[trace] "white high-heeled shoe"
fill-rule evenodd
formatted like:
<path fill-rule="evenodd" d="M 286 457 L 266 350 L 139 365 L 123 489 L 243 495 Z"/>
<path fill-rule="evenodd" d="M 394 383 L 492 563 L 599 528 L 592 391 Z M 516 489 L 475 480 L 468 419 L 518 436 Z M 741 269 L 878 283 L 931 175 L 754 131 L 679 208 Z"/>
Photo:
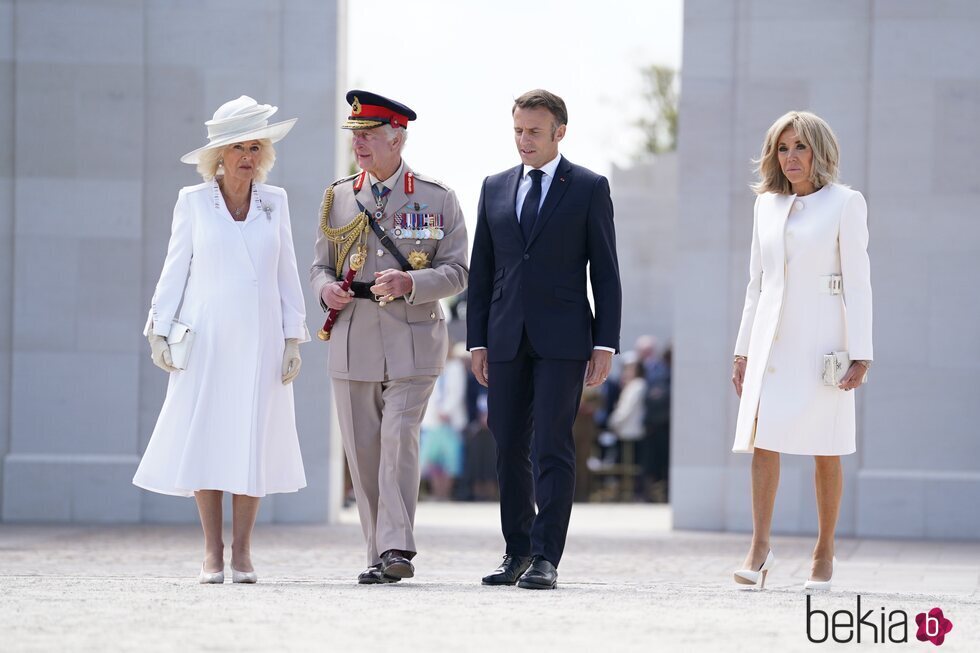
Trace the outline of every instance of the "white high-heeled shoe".
<path fill-rule="evenodd" d="M 257 582 L 257 575 L 255 571 L 247 572 L 238 571 L 232 566 L 233 578 L 233 583 L 240 583 L 253 584 Z"/>
<path fill-rule="evenodd" d="M 198 579 L 200 584 L 222 584 L 224 581 L 224 569 L 217 572 L 205 572 L 203 565 Z"/>
<path fill-rule="evenodd" d="M 774 565 L 774 558 L 771 548 L 767 554 L 766 558 L 759 570 L 745 569 L 741 569 L 734 572 L 734 579 L 736 583 L 746 585 L 758 585 L 760 589 L 764 589 L 766 577 L 769 569 Z"/>
<path fill-rule="evenodd" d="M 810 591 L 814 590 L 823 591 L 829 591 L 831 588 L 832 578 L 825 581 L 818 581 L 810 579 L 807 580 L 804 585 L 804 591 Z M 832 565 L 835 570 L 837 563 L 835 555 L 832 559 Z M 833 575 L 833 568 L 832 572 Z"/>

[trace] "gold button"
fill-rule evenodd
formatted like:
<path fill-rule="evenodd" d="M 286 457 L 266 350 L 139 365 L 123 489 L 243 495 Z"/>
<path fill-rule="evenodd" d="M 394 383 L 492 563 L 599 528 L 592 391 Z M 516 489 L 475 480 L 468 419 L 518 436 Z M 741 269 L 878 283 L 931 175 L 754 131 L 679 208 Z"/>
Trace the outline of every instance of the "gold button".
<path fill-rule="evenodd" d="M 430 319 L 434 319 L 436 318 L 436 314 L 433 312 L 431 312 L 430 315 Z"/>
<path fill-rule="evenodd" d="M 775 368 L 771 366 L 768 368 L 768 372 L 770 373 L 774 373 L 775 372 Z"/>

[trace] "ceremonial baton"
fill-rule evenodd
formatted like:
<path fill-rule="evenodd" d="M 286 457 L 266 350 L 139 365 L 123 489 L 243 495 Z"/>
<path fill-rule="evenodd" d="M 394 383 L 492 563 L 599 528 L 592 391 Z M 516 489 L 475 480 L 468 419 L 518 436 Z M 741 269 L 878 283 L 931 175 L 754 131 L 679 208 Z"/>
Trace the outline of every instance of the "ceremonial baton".
<path fill-rule="evenodd" d="M 364 265 L 366 257 L 366 251 L 362 248 L 358 248 L 358 251 L 350 257 L 350 265 L 341 285 L 342 292 L 348 292 L 355 277 L 360 268 Z M 331 331 L 334 324 L 340 311 L 332 308 L 328 312 L 327 317 L 323 326 L 316 335 L 321 341 L 328 341 L 331 335 Z"/>

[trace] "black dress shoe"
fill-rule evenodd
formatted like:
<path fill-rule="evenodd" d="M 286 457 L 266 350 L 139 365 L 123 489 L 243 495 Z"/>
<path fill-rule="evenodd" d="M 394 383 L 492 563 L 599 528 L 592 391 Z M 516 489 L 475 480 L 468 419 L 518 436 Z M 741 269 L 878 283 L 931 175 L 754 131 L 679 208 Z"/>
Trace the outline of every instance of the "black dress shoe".
<path fill-rule="evenodd" d="M 521 576 L 518 582 L 518 587 L 526 589 L 557 589 L 557 570 L 553 564 L 540 556 L 535 555 L 529 569 Z"/>
<path fill-rule="evenodd" d="M 380 563 L 377 564 L 369 567 L 359 574 L 358 579 L 358 584 L 384 584 L 397 582 L 401 579 L 385 574 Z"/>
<path fill-rule="evenodd" d="M 381 554 L 382 566 L 384 574 L 394 577 L 397 579 L 410 578 L 414 577 L 414 567 L 408 558 L 406 552 L 392 549 L 388 550 Z"/>
<path fill-rule="evenodd" d="M 531 557 L 506 554 L 501 565 L 490 574 L 482 578 L 482 584 L 487 585 L 514 585 L 531 564 Z"/>

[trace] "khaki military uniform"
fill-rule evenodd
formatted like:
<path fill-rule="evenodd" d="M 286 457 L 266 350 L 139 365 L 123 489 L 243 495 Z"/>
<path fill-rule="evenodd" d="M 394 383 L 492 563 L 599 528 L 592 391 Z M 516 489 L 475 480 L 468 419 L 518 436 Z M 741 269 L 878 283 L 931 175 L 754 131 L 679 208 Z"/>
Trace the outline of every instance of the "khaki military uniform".
<path fill-rule="evenodd" d="M 329 340 L 329 367 L 346 455 L 349 463 L 361 524 L 367 543 L 368 565 L 380 563 L 380 554 L 390 549 L 416 552 L 413 530 L 419 483 L 419 438 L 422 417 L 437 376 L 442 372 L 449 346 L 445 317 L 438 300 L 458 294 L 466 288 L 468 242 L 463 216 L 454 192 L 439 182 L 414 173 L 404 162 L 394 177 L 380 223 L 403 255 L 420 269 L 409 270 L 415 284 L 411 294 L 382 306 L 374 300 L 356 298 L 338 315 Z M 334 229 L 350 223 L 361 211 L 357 201 L 370 213 L 377 209 L 370 178 L 366 174 L 359 191 L 354 189 L 360 175 L 337 181 L 332 188 L 327 224 Z M 338 280 L 337 247 L 319 228 L 310 279 L 317 298 L 325 285 Z M 354 280 L 373 284 L 375 272 L 402 267 L 369 227 L 362 241 L 368 257 Z M 414 174 L 414 188 L 406 188 L 405 173 Z M 349 252 L 340 269 L 341 276 L 349 269 Z M 408 229 L 429 224 L 428 229 Z"/>

